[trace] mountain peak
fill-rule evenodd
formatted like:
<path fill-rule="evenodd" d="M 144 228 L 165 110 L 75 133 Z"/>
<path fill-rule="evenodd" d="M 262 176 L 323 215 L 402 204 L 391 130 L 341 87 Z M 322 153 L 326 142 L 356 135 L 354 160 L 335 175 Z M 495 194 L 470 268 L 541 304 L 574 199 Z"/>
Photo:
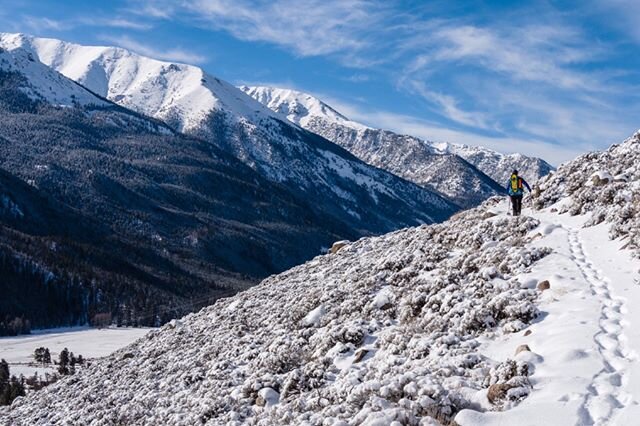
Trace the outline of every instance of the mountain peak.
<path fill-rule="evenodd" d="M 329 121 L 339 123 L 345 126 L 358 130 L 363 130 L 370 129 L 369 127 L 351 120 L 347 117 L 332 107 L 313 95 L 291 89 L 276 88 L 264 86 L 240 86 L 239 88 L 244 92 L 272 110 L 285 116 L 290 121 L 303 127 L 308 126 L 310 121 L 314 119 L 322 118 Z"/>
<path fill-rule="evenodd" d="M 44 101 L 54 105 L 65 106 L 91 105 L 102 106 L 110 104 L 84 88 L 73 81 L 63 76 L 40 62 L 36 56 L 30 51 L 21 47 L 18 43 L 20 39 L 24 39 L 24 35 L 18 34 L 6 43 L 0 34 L 0 71 L 7 73 L 15 73 L 21 75 L 19 84 L 23 93 L 33 100 Z"/>
<path fill-rule="evenodd" d="M 286 116 L 289 120 L 342 146 L 370 164 L 384 168 L 421 185 L 433 181 L 431 175 L 427 179 L 422 172 L 415 173 L 416 169 L 423 170 L 426 156 L 447 154 L 459 156 L 501 185 L 506 176 L 515 167 L 523 170 L 533 182 L 554 168 L 543 160 L 518 154 L 503 154 L 484 147 L 445 142 L 434 142 L 408 135 L 398 134 L 392 131 L 374 128 L 351 120 L 323 101 L 309 94 L 293 90 L 260 86 L 253 87 L 241 86 L 242 90 L 272 110 Z M 385 157 L 401 155 L 399 153 L 391 154 L 389 150 L 404 151 L 403 158 L 407 161 L 421 164 L 402 164 L 389 167 L 385 162 Z M 446 194 L 447 189 L 445 184 L 434 188 Z M 475 180 L 473 186 L 477 188 L 480 180 Z M 364 139 L 369 141 L 363 145 L 358 142 Z M 385 152 L 381 151 L 381 147 L 386 144 Z"/>
<path fill-rule="evenodd" d="M 197 127 L 214 111 L 221 111 L 237 120 L 250 120 L 280 117 L 228 83 L 195 66 L 157 60 L 140 55 L 123 48 L 102 46 L 86 46 L 54 39 L 33 37 L 22 34 L 0 33 L 0 46 L 8 49 L 23 48 L 37 57 L 40 61 L 99 95 L 135 111 L 164 121 L 181 131 L 188 131 Z"/>

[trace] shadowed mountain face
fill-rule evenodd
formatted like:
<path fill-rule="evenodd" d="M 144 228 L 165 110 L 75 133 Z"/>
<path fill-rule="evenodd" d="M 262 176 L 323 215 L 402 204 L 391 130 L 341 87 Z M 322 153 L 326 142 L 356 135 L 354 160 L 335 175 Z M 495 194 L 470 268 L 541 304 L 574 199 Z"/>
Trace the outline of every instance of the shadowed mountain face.
<path fill-rule="evenodd" d="M 171 306 L 182 306 L 181 313 L 193 308 L 190 301 L 206 302 L 254 283 L 256 279 L 285 269 L 306 260 L 338 238 L 354 238 L 359 235 L 331 217 L 318 217 L 306 203 L 280 186 L 271 183 L 240 162 L 211 145 L 172 132 L 168 128 L 115 106 L 57 107 L 26 95 L 23 89 L 31 86 L 25 76 L 14 71 L 0 71 L 0 167 L 12 173 L 3 172 L 0 199 L 4 255 L 11 260 L 19 252 L 35 276 L 3 281 L 4 295 L 14 295 L 2 300 L 0 322 L 6 317 L 25 316 L 35 325 L 46 326 L 69 324 L 85 320 L 92 312 L 111 311 L 116 315 L 145 316 L 143 323 L 154 323 L 154 310 L 160 318 L 176 315 Z M 64 301 L 35 297 L 35 293 L 46 294 L 48 275 L 72 286 L 74 295 Z M 44 319 L 37 312 L 49 308 L 56 312 Z M 14 271 L 22 267 L 20 263 L 6 267 Z M 26 296 L 26 288 L 40 290 Z M 86 301 L 100 294 L 100 300 Z M 57 301 L 58 307 L 46 308 Z"/>
<path fill-rule="evenodd" d="M 437 194 L 363 162 L 334 144 L 293 124 L 232 85 L 193 66 L 164 62 L 144 57 L 120 48 L 83 46 L 52 39 L 36 38 L 18 34 L 0 34 L 0 44 L 9 49 L 23 49 L 47 65 L 117 104 L 163 121 L 182 132 L 200 138 L 237 158 L 266 179 L 284 187 L 311 206 L 314 212 L 323 217 L 334 217 L 359 235 L 375 234 L 417 224 L 444 220 L 459 208 Z"/>
<path fill-rule="evenodd" d="M 231 112 L 210 113 L 199 131 L 190 131 L 195 137 L 177 133 L 165 124 L 113 104 L 41 64 L 30 51 L 18 48 L 0 51 L 0 167 L 17 184 L 5 184 L 6 208 L 14 216 L 2 216 L 7 259 L 16 258 L 19 249 L 33 274 L 28 279 L 32 291 L 45 294 L 53 277 L 64 292 L 57 298 L 29 298 L 19 289 L 1 306 L 0 323 L 21 315 L 40 327 L 84 322 L 97 312 L 112 312 L 120 322 L 152 324 L 185 312 L 255 283 L 259 278 L 284 270 L 317 254 L 337 239 L 352 239 L 405 226 L 441 220 L 453 213 L 457 208 L 440 197 L 413 184 L 365 164 L 325 139 L 272 117 L 263 117 L 255 124 L 234 119 Z M 10 262 L 5 272 L 16 276 L 5 284 L 15 289 L 24 286 L 18 272 L 23 266 Z M 250 148 L 256 157 L 235 158 L 237 144 Z M 54 312 L 44 320 L 36 314 L 46 308 Z M 58 300 L 57 307 L 48 306 L 47 300 Z M 259 157 L 274 165 L 252 160 Z M 275 176 L 279 169 L 286 178 Z"/>

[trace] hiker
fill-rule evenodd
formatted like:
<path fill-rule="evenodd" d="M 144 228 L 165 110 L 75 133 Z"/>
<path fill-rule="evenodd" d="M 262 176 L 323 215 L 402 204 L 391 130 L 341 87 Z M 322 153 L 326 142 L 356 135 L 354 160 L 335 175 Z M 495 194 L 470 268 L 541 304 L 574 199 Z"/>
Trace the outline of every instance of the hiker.
<path fill-rule="evenodd" d="M 519 216 L 521 212 L 522 207 L 522 203 L 524 192 L 523 185 L 531 194 L 531 189 L 527 182 L 523 178 L 519 176 L 517 170 L 513 170 L 512 174 L 507 184 L 508 193 L 511 199 L 512 206 L 513 212 L 513 216 Z"/>

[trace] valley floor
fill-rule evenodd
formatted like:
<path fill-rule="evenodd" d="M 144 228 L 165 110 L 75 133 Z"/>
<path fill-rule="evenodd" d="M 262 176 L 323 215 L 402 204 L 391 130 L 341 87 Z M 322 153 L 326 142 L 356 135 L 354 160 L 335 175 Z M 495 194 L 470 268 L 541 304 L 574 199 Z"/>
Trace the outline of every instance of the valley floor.
<path fill-rule="evenodd" d="M 85 327 L 71 327 L 42 330 L 35 330 L 32 334 L 13 337 L 0 337 L 0 359 L 4 359 L 8 362 L 11 374 L 17 376 L 21 375 L 30 376 L 36 372 L 40 375 L 54 372 L 55 365 L 43 367 L 35 363 L 33 358 L 34 350 L 39 347 L 50 348 L 52 361 L 57 361 L 59 354 L 65 347 L 77 356 L 81 355 L 88 360 L 104 357 L 145 335 L 151 328 L 105 328 L 101 329 Z"/>
<path fill-rule="evenodd" d="M 630 251 L 621 249 L 626 242 L 608 240 L 609 223 L 587 228 L 582 227 L 587 216 L 558 215 L 547 210 L 537 211 L 526 209 L 523 214 L 532 216 L 541 221 L 541 225 L 531 233 L 541 233 L 534 245 L 551 247 L 554 252 L 534 265 L 530 273 L 519 277 L 521 282 L 532 288 L 545 279 L 550 282 L 550 288 L 541 294 L 539 303 L 540 317 L 526 329 L 518 333 L 484 337 L 479 352 L 493 359 L 513 358 L 516 347 L 527 344 L 532 352 L 521 352 L 514 359 L 529 362 L 533 389 L 529 397 L 516 406 L 501 412 L 462 410 L 455 419 L 460 426 L 478 425 L 635 425 L 640 412 L 640 312 L 634 307 L 640 300 L 640 260 L 632 258 Z M 486 389 L 474 397 L 481 406 L 486 404 Z M 505 202 L 495 212 L 504 215 L 508 208 Z"/>

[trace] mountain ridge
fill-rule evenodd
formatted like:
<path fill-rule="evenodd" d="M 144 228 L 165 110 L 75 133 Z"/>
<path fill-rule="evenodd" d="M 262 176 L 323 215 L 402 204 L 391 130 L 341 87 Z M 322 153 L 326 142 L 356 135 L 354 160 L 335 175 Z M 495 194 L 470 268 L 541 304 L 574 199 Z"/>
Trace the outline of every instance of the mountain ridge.
<path fill-rule="evenodd" d="M 513 168 L 520 168 L 522 173 L 533 181 L 549 172 L 553 168 L 542 160 L 515 154 L 506 155 L 481 147 L 472 147 L 449 143 L 436 143 L 382 129 L 377 129 L 351 120 L 323 101 L 309 94 L 294 90 L 260 86 L 246 86 L 239 86 L 243 91 L 274 111 L 283 115 L 290 121 L 321 135 L 345 148 L 367 163 L 383 168 L 418 184 L 438 191 L 464 207 L 471 207 L 477 205 L 490 196 L 504 193 L 503 188 Z M 448 181 L 458 178 L 468 187 L 460 194 L 465 185 L 448 186 Z"/>
<path fill-rule="evenodd" d="M 308 200 L 318 214 L 334 216 L 363 235 L 388 231 L 399 226 L 442 220 L 458 208 L 435 192 L 426 190 L 378 169 L 367 166 L 350 153 L 289 122 L 230 84 L 204 73 L 200 68 L 149 59 L 120 48 L 83 46 L 54 39 L 46 39 L 6 33 L 0 35 L 0 45 L 26 48 L 45 63 L 115 103 L 161 120 L 178 130 L 213 144 L 237 158 L 271 181 L 284 185 L 292 192 Z M 318 197 L 324 200 L 318 204 Z"/>

